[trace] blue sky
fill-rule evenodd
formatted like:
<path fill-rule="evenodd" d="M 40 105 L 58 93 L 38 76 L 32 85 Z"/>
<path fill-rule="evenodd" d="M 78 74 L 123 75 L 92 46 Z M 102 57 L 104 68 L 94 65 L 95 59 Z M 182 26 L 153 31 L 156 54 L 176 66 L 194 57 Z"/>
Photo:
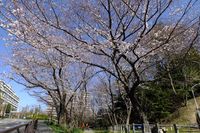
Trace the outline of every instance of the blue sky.
<path fill-rule="evenodd" d="M 19 110 L 23 107 L 28 106 L 26 105 L 33 106 L 38 105 L 42 105 L 43 109 L 44 108 L 46 107 L 41 103 L 37 101 L 37 99 L 29 95 L 25 89 L 25 87 L 9 79 L 7 79 L 1 76 L 0 79 L 4 81 L 6 84 L 10 85 L 20 99 L 19 105 L 18 106 L 18 110 Z M 11 56 L 11 49 L 7 46 L 5 46 L 5 44 L 6 42 L 2 40 L 3 39 L 1 38 L 6 36 L 6 32 L 4 30 L 0 29 L 0 73 L 9 73 L 10 71 L 9 67 L 4 63 L 2 58 Z"/>

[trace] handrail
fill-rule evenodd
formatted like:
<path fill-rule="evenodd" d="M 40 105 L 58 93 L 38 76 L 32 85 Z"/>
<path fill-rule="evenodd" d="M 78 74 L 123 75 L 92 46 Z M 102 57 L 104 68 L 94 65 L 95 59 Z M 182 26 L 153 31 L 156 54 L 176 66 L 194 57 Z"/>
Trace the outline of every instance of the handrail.
<path fill-rule="evenodd" d="M 0 133 L 7 133 L 17 130 L 22 127 L 26 126 L 30 123 L 25 123 L 27 124 L 19 124 L 12 127 L 8 129 L 0 129 Z"/>
<path fill-rule="evenodd" d="M 35 133 L 35 131 L 37 128 L 37 124 L 38 120 L 32 120 L 31 122 L 20 124 L 18 124 L 7 129 L 0 129 L 0 133 L 9 133 L 13 131 L 18 131 L 16 132 L 20 133 L 20 129 L 21 127 L 25 127 L 24 132 L 25 133 Z"/>

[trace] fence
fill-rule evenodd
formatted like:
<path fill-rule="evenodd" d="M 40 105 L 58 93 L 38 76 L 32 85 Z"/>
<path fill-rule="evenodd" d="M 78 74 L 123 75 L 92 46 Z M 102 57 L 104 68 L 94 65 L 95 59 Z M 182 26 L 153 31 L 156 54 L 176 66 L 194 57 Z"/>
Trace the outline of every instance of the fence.
<path fill-rule="evenodd" d="M 34 120 L 28 123 L 22 124 L 20 124 L 16 125 L 7 129 L 0 129 L 0 133 L 12 133 L 10 132 L 14 133 L 12 132 L 19 133 L 35 133 L 36 132 L 38 120 Z M 22 131 L 21 128 L 24 128 Z"/>
<path fill-rule="evenodd" d="M 169 125 L 163 124 L 133 124 L 131 125 L 117 125 L 110 127 L 109 128 L 110 131 L 115 133 L 200 133 L 200 130 L 198 125 L 183 125 L 173 124 Z"/>

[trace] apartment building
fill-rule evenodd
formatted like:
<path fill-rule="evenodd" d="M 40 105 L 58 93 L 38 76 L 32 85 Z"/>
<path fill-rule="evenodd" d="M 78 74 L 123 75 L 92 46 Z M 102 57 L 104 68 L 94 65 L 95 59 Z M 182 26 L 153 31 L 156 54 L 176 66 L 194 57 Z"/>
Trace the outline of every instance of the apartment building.
<path fill-rule="evenodd" d="M 18 106 L 19 100 L 19 98 L 12 89 L 11 87 L 6 84 L 2 81 L 0 81 L 0 116 L 4 116 L 7 105 L 10 104 L 11 106 L 12 111 L 16 111 Z"/>
<path fill-rule="evenodd" d="M 69 90 L 65 93 L 67 93 L 66 100 L 66 101 L 70 101 L 69 100 L 73 95 L 73 97 L 67 107 L 67 110 L 71 112 L 71 114 L 73 114 L 77 116 L 78 115 L 84 114 L 82 115 L 87 116 L 88 116 L 92 113 L 91 104 L 90 94 L 83 91 L 77 92 L 71 91 Z M 56 111 L 55 107 L 51 106 L 53 105 L 53 103 L 52 99 L 48 96 L 47 95 L 46 100 L 47 100 L 49 104 L 48 103 L 46 111 L 49 115 L 54 116 L 56 116 Z"/>
<path fill-rule="evenodd" d="M 46 111 L 47 113 L 50 117 L 56 117 L 57 116 L 56 113 L 56 108 L 52 106 L 54 105 L 54 104 L 51 97 L 50 96 L 46 96 L 46 98 L 45 98 L 48 102 L 47 103 L 47 107 Z M 52 119 L 53 118 L 51 118 L 51 119 Z"/>

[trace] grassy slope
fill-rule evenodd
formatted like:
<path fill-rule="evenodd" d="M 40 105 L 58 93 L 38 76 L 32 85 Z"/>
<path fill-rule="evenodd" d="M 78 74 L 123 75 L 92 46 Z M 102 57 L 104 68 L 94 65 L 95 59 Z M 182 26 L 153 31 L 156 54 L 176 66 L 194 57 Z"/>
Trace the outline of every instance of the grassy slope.
<path fill-rule="evenodd" d="M 180 124 L 196 124 L 196 119 L 195 115 L 196 111 L 196 107 L 195 104 L 194 99 L 190 99 L 192 100 L 189 100 L 187 106 L 185 107 L 180 108 L 179 110 L 174 113 L 168 118 L 166 119 L 165 123 L 171 124 L 175 123 Z M 196 99 L 199 106 L 200 106 L 200 97 L 197 97 Z"/>

